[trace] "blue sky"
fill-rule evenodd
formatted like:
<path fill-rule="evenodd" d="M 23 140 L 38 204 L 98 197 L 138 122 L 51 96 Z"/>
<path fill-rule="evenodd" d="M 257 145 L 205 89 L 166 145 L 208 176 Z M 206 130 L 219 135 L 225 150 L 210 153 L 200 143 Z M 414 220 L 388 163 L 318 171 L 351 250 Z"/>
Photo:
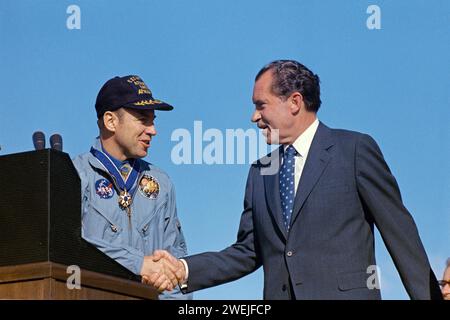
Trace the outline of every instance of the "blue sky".
<path fill-rule="evenodd" d="M 414 217 L 432 265 L 438 277 L 442 276 L 445 260 L 450 254 L 450 127 L 447 122 L 450 117 L 450 2 L 446 0 L 371 1 L 359 0 L 323 0 L 239 1 L 235 0 L 195 1 L 111 1 L 1 0 L 0 5 L 0 155 L 32 150 L 31 134 L 40 129 L 48 136 L 59 132 L 64 138 L 64 150 L 73 157 L 88 150 L 97 133 L 94 105 L 98 90 L 107 79 L 117 75 L 139 74 L 156 96 L 175 105 L 175 111 L 158 114 L 157 124 L 158 135 L 154 140 L 147 159 L 167 171 L 176 185 L 178 209 L 190 253 L 220 250 L 235 241 L 241 211 L 248 164 L 208 164 L 175 165 L 170 157 L 176 142 L 170 140 L 173 130 L 183 128 L 194 134 L 194 121 L 202 121 L 203 131 L 214 127 L 224 133 L 226 129 L 255 129 L 250 120 L 253 108 L 251 97 L 254 76 L 264 64 L 277 59 L 295 59 L 305 64 L 321 77 L 323 103 L 318 116 L 327 126 L 364 132 L 374 136 L 399 184 L 405 204 Z M 196 299 L 262 299 L 262 270 L 253 274 L 237 281 L 196 293 Z M 377 236 L 376 251 L 382 279 L 382 294 L 385 299 L 406 299 L 407 295 L 382 240 Z M 366 25 L 368 5 L 378 5 L 381 11 L 381 29 L 369 30 Z M 68 5 L 78 5 L 81 11 L 81 29 L 67 29 Z"/>

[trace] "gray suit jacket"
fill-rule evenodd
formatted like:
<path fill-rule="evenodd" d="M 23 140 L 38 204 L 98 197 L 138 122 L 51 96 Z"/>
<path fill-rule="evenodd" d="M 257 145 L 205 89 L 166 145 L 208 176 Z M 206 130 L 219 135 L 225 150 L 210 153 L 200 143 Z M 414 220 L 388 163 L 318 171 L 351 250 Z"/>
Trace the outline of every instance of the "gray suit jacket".
<path fill-rule="evenodd" d="M 380 299 L 380 290 L 367 287 L 374 282 L 370 266 L 376 265 L 374 247 L 374 224 L 379 230 L 410 297 L 414 299 L 441 298 L 437 282 L 429 263 L 414 221 L 402 202 L 398 186 L 386 163 L 376 143 L 370 136 L 351 131 L 331 129 L 320 123 L 312 143 L 297 190 L 289 234 L 285 230 L 282 220 L 279 192 L 279 174 L 263 175 L 268 161 L 259 161 L 251 166 L 246 187 L 244 206 L 236 242 L 220 252 L 208 252 L 185 258 L 189 267 L 188 292 L 217 285 L 237 279 L 254 271 L 262 265 L 264 269 L 264 299 Z M 280 161 L 278 156 L 271 161 Z"/>

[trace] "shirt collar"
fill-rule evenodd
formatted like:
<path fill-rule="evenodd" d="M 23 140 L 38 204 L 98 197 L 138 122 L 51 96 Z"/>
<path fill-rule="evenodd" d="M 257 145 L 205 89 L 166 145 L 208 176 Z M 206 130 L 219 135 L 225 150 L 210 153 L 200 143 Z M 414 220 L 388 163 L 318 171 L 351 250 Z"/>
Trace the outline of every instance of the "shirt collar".
<path fill-rule="evenodd" d="M 314 122 L 295 140 L 293 144 L 292 144 L 295 149 L 302 158 L 306 159 L 307 156 L 315 134 L 319 125 L 319 120 L 316 118 Z M 286 151 L 288 145 L 284 145 L 282 150 Z"/>
<path fill-rule="evenodd" d="M 100 150 L 108 156 L 117 168 L 121 168 L 124 164 L 131 162 L 128 159 L 123 161 L 121 161 L 117 159 L 114 157 L 104 149 L 100 139 L 98 136 L 94 144 L 94 148 L 97 148 L 95 149 Z"/>

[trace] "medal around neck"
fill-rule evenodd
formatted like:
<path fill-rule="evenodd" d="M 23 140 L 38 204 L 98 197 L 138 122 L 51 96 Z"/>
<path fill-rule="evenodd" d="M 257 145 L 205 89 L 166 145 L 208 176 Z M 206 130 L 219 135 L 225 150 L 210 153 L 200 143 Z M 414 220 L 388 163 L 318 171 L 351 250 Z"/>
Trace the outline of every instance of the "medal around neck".
<path fill-rule="evenodd" d="M 131 167 L 131 172 L 129 172 L 125 180 L 120 172 L 120 171 L 109 157 L 104 153 L 94 148 L 91 148 L 91 152 L 100 162 L 113 178 L 114 183 L 116 187 L 120 192 L 119 194 L 118 201 L 120 208 L 124 209 L 129 208 L 132 203 L 132 195 L 126 190 L 131 190 L 137 181 L 140 168 L 140 164 L 139 161 L 134 160 L 130 163 Z"/>
<path fill-rule="evenodd" d="M 121 191 L 118 198 L 118 202 L 121 209 L 125 209 L 129 207 L 132 203 L 132 198 L 130 194 L 125 190 L 124 190 L 122 191 Z"/>

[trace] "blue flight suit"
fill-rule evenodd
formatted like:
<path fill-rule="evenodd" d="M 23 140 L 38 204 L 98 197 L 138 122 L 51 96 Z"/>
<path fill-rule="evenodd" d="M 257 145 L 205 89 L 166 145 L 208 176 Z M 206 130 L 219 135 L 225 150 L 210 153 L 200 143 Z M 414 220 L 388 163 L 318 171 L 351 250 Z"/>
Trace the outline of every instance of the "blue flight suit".
<path fill-rule="evenodd" d="M 174 187 L 167 174 L 151 164 L 141 159 L 137 159 L 140 163 L 140 171 L 132 193 L 131 215 L 119 207 L 117 191 L 114 187 L 111 176 L 98 159 L 92 153 L 88 152 L 77 157 L 73 161 L 81 180 L 82 212 L 82 237 L 110 257 L 134 273 L 139 274 L 142 267 L 144 256 L 151 255 L 156 249 L 163 249 L 168 251 L 177 258 L 187 255 L 187 249 L 180 222 L 177 216 Z M 166 291 L 160 294 L 160 299 L 192 299 L 192 295 L 185 295 L 181 293 L 178 287 L 171 292 Z M 93 148 L 102 151 L 101 141 L 97 138 Z M 151 180 L 150 189 L 145 187 L 145 182 Z"/>

